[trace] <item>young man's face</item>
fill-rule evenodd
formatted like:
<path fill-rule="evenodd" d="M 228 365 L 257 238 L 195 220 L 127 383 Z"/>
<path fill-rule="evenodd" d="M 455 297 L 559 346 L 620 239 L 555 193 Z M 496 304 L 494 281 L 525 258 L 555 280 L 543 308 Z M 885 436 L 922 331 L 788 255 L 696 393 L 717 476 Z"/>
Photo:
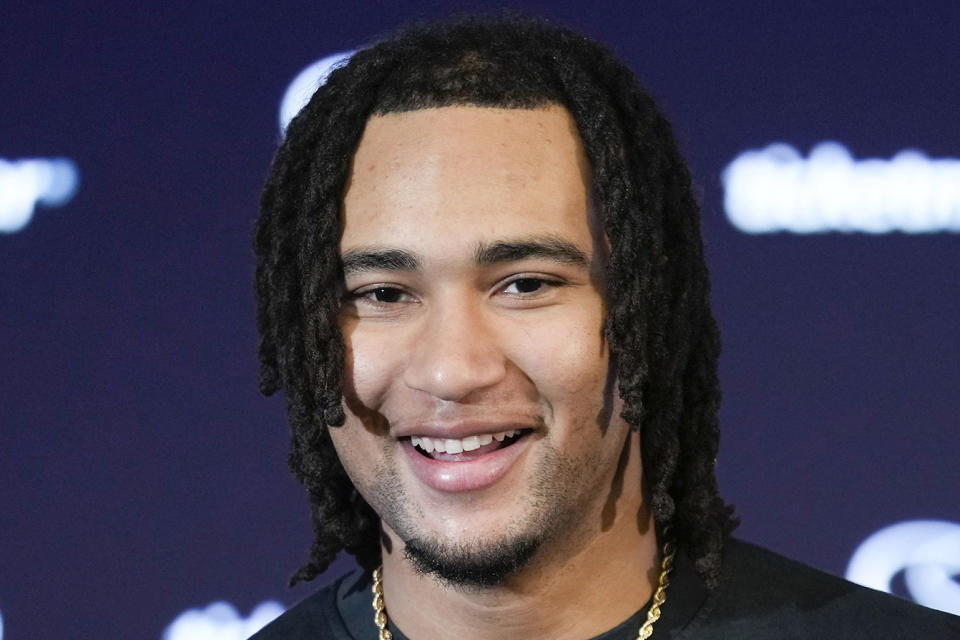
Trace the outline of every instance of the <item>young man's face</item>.
<path fill-rule="evenodd" d="M 344 223 L 341 245 L 346 287 L 340 322 L 347 349 L 345 384 L 346 425 L 330 430 L 337 452 L 359 491 L 377 512 L 395 545 L 402 541 L 422 566 L 454 580 L 480 582 L 515 569 L 539 548 L 572 553 L 585 527 L 597 526 L 629 428 L 621 419 L 604 338 L 603 240 L 596 232 L 589 194 L 589 170 L 573 120 L 558 106 L 529 110 L 459 106 L 372 117 L 357 150 L 344 201 Z"/>

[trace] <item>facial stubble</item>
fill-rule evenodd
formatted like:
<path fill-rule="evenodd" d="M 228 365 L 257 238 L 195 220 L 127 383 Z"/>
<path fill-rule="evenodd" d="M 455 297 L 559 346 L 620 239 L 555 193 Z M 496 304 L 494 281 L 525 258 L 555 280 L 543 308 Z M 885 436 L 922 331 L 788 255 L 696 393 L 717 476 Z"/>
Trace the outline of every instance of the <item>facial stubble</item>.
<path fill-rule="evenodd" d="M 582 509 L 579 501 L 570 496 L 580 496 L 583 489 L 579 484 L 589 468 L 600 462 L 592 457 L 574 458 L 562 455 L 557 449 L 541 443 L 545 451 L 535 469 L 527 503 L 510 523 L 487 537 L 470 540 L 449 541 L 424 533 L 418 521 L 429 517 L 409 499 L 389 456 L 384 460 L 374 492 L 376 509 L 382 518 L 405 544 L 404 555 L 418 573 L 433 576 L 452 587 L 487 588 L 499 586 L 531 562 L 544 545 L 569 527 Z"/>

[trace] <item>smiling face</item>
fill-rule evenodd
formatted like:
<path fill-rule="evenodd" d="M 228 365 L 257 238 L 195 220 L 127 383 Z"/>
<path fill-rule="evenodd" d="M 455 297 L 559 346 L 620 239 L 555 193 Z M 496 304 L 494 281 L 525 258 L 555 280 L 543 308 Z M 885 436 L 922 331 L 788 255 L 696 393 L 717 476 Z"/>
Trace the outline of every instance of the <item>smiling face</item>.
<path fill-rule="evenodd" d="M 599 522 L 629 430 L 620 417 L 604 336 L 603 251 L 589 200 L 589 169 L 572 118 L 558 105 L 529 110 L 456 106 L 371 117 L 358 147 L 344 200 L 341 248 L 346 290 L 339 320 L 348 352 L 344 388 L 347 423 L 330 431 L 341 461 L 359 491 L 381 517 L 386 534 L 402 544 L 415 564 L 456 582 L 491 584 L 512 573 L 541 548 L 569 554 Z"/>

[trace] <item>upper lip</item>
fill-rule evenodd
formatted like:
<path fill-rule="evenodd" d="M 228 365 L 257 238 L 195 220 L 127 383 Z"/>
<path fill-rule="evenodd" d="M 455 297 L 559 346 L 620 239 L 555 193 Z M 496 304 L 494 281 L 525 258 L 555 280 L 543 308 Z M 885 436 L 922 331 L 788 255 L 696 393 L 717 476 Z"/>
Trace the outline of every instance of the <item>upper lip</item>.
<path fill-rule="evenodd" d="M 537 428 L 537 424 L 535 420 L 529 418 L 521 421 L 516 420 L 502 421 L 475 421 L 439 422 L 435 421 L 418 423 L 414 422 L 407 426 L 401 426 L 394 430 L 393 436 L 398 439 L 414 436 L 424 436 L 435 438 L 460 439 L 475 435 L 490 434 L 517 429 L 521 430 Z"/>

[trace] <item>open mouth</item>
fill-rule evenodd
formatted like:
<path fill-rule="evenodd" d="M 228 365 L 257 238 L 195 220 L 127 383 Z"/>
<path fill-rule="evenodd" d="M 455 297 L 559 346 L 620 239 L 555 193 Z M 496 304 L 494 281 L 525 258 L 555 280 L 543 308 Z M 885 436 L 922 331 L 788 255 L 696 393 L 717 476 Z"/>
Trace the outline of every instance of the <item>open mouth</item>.
<path fill-rule="evenodd" d="M 463 438 L 456 439 L 421 436 L 413 436 L 409 438 L 411 444 L 416 451 L 425 457 L 440 461 L 465 461 L 472 460 L 492 452 L 511 446 L 530 433 L 533 429 L 514 429 L 499 432 L 474 435 Z"/>

